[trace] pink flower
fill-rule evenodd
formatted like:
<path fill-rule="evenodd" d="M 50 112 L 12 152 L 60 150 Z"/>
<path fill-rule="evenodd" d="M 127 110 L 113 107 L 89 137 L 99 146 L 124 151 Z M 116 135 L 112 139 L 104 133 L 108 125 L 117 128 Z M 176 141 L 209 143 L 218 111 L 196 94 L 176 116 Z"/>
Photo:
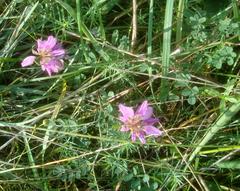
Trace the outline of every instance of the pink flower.
<path fill-rule="evenodd" d="M 42 70 L 47 72 L 50 77 L 52 74 L 53 73 L 57 73 L 63 69 L 64 68 L 64 64 L 62 59 L 65 57 L 65 51 L 62 47 L 60 43 L 58 43 L 56 38 L 52 36 L 48 36 L 47 40 L 43 40 L 39 39 L 37 41 L 37 46 L 36 51 L 34 50 L 32 51 L 35 56 L 31 56 L 33 55 L 27 57 L 21 62 L 21 66 L 24 67 L 26 67 L 32 65 L 37 58 L 39 58 Z"/>
<path fill-rule="evenodd" d="M 132 107 L 128 107 L 122 104 L 119 104 L 119 110 L 121 114 L 119 117 L 119 119 L 123 124 L 120 130 L 121 132 L 131 131 L 131 138 L 133 142 L 135 142 L 137 137 L 144 145 L 146 143 L 145 136 L 147 135 L 160 136 L 162 135 L 162 131 L 153 126 L 156 123 L 160 121 L 156 118 L 152 118 L 153 112 L 153 108 L 149 106 L 147 101 L 144 101 L 137 109 L 135 112 Z"/>

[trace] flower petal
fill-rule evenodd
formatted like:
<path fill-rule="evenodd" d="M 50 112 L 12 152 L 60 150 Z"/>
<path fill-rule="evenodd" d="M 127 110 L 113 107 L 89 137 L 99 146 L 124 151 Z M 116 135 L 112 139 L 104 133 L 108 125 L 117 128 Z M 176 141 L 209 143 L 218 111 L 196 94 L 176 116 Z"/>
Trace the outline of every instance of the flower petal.
<path fill-rule="evenodd" d="M 48 38 L 46 42 L 45 40 L 45 45 L 47 49 L 51 49 L 54 48 L 55 44 L 56 46 L 57 40 L 56 38 L 52 36 L 48 36 Z"/>
<path fill-rule="evenodd" d="M 161 136 L 163 132 L 156 128 L 157 127 L 152 126 L 148 125 L 150 126 L 144 126 L 144 131 L 145 131 L 147 135 L 160 136 Z"/>
<path fill-rule="evenodd" d="M 138 137 L 141 143 L 144 144 L 146 143 L 145 136 L 143 132 L 140 132 L 138 135 Z"/>
<path fill-rule="evenodd" d="M 57 73 L 62 70 L 64 66 L 62 61 L 60 60 L 53 59 L 49 61 L 46 64 L 46 61 L 44 59 L 42 60 L 41 61 L 42 70 L 47 72 L 50 77 L 52 74 L 53 73 Z"/>
<path fill-rule="evenodd" d="M 45 64 L 41 64 L 41 66 L 42 70 L 47 72 L 50 77 L 52 74 L 52 69 L 48 66 L 50 65 Z"/>
<path fill-rule="evenodd" d="M 125 132 L 130 130 L 128 127 L 124 126 L 122 126 L 120 130 L 121 132 Z"/>
<path fill-rule="evenodd" d="M 52 69 L 54 73 L 56 73 L 60 71 L 64 68 L 64 64 L 62 60 L 56 60 L 58 59 L 54 60 L 55 59 L 51 60 L 50 60 L 48 64 L 51 65 L 52 65 Z"/>
<path fill-rule="evenodd" d="M 125 119 L 127 119 L 134 116 L 134 109 L 133 111 L 132 107 L 128 107 L 123 105 L 124 104 L 119 104 L 118 108 L 119 106 L 119 110 Z"/>
<path fill-rule="evenodd" d="M 43 49 L 45 43 L 46 42 L 40 39 L 38 39 L 37 42 L 37 52 L 38 52 Z"/>
<path fill-rule="evenodd" d="M 124 123 L 129 119 L 123 116 L 119 116 L 119 120 Z"/>
<path fill-rule="evenodd" d="M 143 121 L 144 125 L 148 126 L 149 125 L 153 125 L 158 122 L 159 122 L 159 119 L 157 118 L 149 118 L 147 119 L 146 119 Z"/>
<path fill-rule="evenodd" d="M 134 143 L 136 140 L 136 133 L 132 132 L 131 137 L 131 139 Z"/>
<path fill-rule="evenodd" d="M 153 114 L 153 108 L 152 107 L 148 107 L 145 113 L 141 115 L 143 120 L 149 119 Z"/>
<path fill-rule="evenodd" d="M 33 64 L 36 58 L 35 56 L 30 56 L 26 57 L 21 63 L 21 66 L 24 67 L 29 66 Z"/>
<path fill-rule="evenodd" d="M 46 51 L 50 51 L 49 52 L 54 48 L 57 43 L 57 39 L 56 38 L 52 36 L 48 36 L 48 39 L 47 40 L 43 40 L 39 39 L 37 41 L 37 48 L 38 52 L 42 51 L 42 50 Z"/>
<path fill-rule="evenodd" d="M 56 43 L 56 44 L 53 48 L 52 50 L 62 49 L 62 44 L 60 43 Z"/>
<path fill-rule="evenodd" d="M 136 114 L 139 114 L 142 118 L 143 120 L 147 119 L 151 117 L 153 113 L 153 108 L 148 106 L 148 102 L 146 101 L 144 101 L 138 108 L 136 112 Z"/>
<path fill-rule="evenodd" d="M 65 55 L 65 50 L 63 49 L 57 49 L 55 50 L 54 50 L 51 52 L 52 56 L 57 57 L 63 58 Z"/>
<path fill-rule="evenodd" d="M 148 107 L 148 101 L 145 100 L 138 108 L 136 112 L 136 114 L 144 114 L 146 111 Z"/>

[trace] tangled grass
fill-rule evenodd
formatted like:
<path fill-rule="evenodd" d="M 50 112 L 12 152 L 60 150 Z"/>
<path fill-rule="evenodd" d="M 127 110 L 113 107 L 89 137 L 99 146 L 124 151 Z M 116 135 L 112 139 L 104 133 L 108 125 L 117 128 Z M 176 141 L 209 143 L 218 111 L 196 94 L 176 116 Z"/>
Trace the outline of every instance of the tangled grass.
<path fill-rule="evenodd" d="M 240 149 L 239 128 L 239 46 L 240 32 L 239 0 L 208 1 L 204 0 L 129 1 L 115 0 L 107 1 L 31 0 L 1 1 L 0 35 L 0 189 L 6 191 L 21 190 L 111 190 L 120 191 L 139 190 L 143 191 L 160 190 L 239 190 L 239 153 Z M 161 120 L 156 126 L 165 134 L 159 137 L 147 137 L 146 144 L 131 141 L 130 134 L 121 132 L 120 127 L 118 106 L 121 102 L 134 107 L 140 104 L 143 100 L 147 100 L 154 109 L 154 115 Z M 20 63 L 35 47 L 36 39 L 45 38 L 50 35 L 56 36 L 67 52 L 64 70 L 50 77 L 42 71 L 39 63 L 22 68 Z"/>

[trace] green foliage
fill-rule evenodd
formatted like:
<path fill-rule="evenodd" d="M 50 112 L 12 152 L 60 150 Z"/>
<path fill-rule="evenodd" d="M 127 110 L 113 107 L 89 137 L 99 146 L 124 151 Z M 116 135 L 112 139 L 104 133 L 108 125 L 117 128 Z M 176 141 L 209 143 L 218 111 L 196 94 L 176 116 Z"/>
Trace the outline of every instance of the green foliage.
<path fill-rule="evenodd" d="M 234 52 L 232 47 L 227 46 L 223 46 L 222 48 L 216 50 L 213 54 L 214 55 L 209 56 L 207 63 L 218 69 L 221 69 L 223 64 L 227 64 L 231 66 L 232 65 L 234 64 L 234 58 L 236 57 L 236 53 Z"/>
<path fill-rule="evenodd" d="M 143 191 L 166 190 L 239 190 L 239 184 L 239 102 L 239 34 L 240 36 L 238 0 L 211 0 L 150 1 L 142 0 L 137 1 L 137 37 L 136 48 L 131 53 L 132 19 L 133 1 L 107 0 L 76 1 L 58 0 L 54 1 L 14 0 L 0 3 L 0 137 L 0 188 L 4 190 L 96 190 Z M 147 99 L 154 109 L 154 115 L 161 120 L 155 125 L 164 132 L 162 137 L 148 137 L 145 146 L 138 141 L 132 143 L 129 132 L 120 132 L 118 103 L 134 106 Z M 49 35 L 55 35 L 67 50 L 67 56 L 64 60 L 65 66 L 63 71 L 50 77 L 43 73 L 39 62 L 29 67 L 21 68 L 20 63 L 36 46 L 36 39 L 45 38 Z"/>
<path fill-rule="evenodd" d="M 57 166 L 53 169 L 50 172 L 49 177 L 53 177 L 51 176 L 58 178 L 63 181 L 67 181 L 72 182 L 86 178 L 87 176 L 90 172 L 91 168 L 89 163 L 88 160 L 84 160 L 82 159 L 80 160 L 76 160 L 72 162 L 69 164 Z"/>
<path fill-rule="evenodd" d="M 181 95 L 187 97 L 187 100 L 190 105 L 194 105 L 196 102 L 196 97 L 195 97 L 199 92 L 199 90 L 197 86 L 195 86 L 191 89 L 183 89 L 181 93 Z"/>
<path fill-rule="evenodd" d="M 187 101 L 190 105 L 194 105 L 195 104 L 197 100 L 197 96 L 199 93 L 199 88 L 196 86 L 191 87 L 190 82 L 191 78 L 190 74 L 178 73 L 177 72 L 176 77 L 177 80 L 174 86 L 177 90 L 178 88 L 178 93 L 180 89 L 180 95 L 187 99 Z M 175 93 L 176 95 L 177 93 L 177 92 Z"/>
<path fill-rule="evenodd" d="M 220 20 L 219 22 L 219 26 L 218 30 L 220 31 L 220 34 L 226 37 L 229 37 L 231 35 L 239 35 L 240 33 L 239 24 L 234 22 L 231 22 L 233 21 L 229 18 L 225 18 L 224 20 Z"/>
<path fill-rule="evenodd" d="M 205 29 L 205 27 L 204 23 L 206 22 L 206 18 L 204 17 L 200 17 L 200 16 L 196 14 L 196 15 L 190 17 L 189 20 L 189 25 L 190 25 L 192 29 L 191 34 L 189 38 L 192 41 L 192 45 L 196 45 L 198 43 L 204 43 L 207 39 L 207 34 L 204 29 Z"/>

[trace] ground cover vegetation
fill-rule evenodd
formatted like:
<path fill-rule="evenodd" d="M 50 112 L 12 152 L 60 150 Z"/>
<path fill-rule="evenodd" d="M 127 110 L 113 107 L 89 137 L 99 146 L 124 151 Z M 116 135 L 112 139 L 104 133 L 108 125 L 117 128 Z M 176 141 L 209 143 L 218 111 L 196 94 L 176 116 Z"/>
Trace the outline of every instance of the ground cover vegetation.
<path fill-rule="evenodd" d="M 0 170 L 0 190 L 8 191 L 17 190 L 22 191 L 39 190 L 52 191 L 67 190 L 80 191 L 95 190 L 100 191 L 113 190 L 117 191 L 192 190 L 240 190 L 240 178 L 239 174 L 240 164 L 239 114 L 240 106 L 239 86 L 240 16 L 238 0 L 134 0 L 130 1 L 116 0 L 6 0 L 0 2 Z"/>

